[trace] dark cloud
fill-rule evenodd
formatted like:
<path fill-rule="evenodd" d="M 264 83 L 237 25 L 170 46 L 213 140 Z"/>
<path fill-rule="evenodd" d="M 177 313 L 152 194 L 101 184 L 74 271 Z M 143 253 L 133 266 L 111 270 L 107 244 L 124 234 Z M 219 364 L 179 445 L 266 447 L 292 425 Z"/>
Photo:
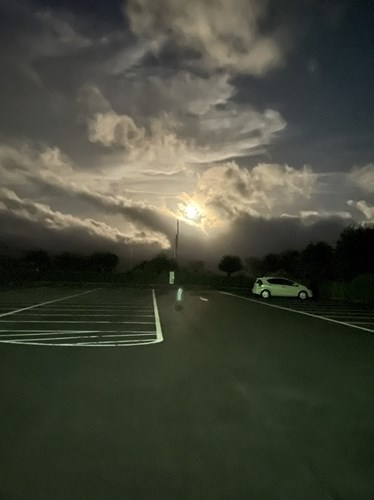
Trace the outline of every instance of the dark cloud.
<path fill-rule="evenodd" d="M 309 223 L 301 217 L 279 217 L 268 219 L 243 214 L 237 217 L 225 234 L 216 237 L 212 243 L 216 257 L 225 254 L 237 254 L 243 257 L 252 256 L 263 256 L 269 253 L 290 249 L 303 249 L 309 242 L 322 240 L 333 244 L 338 238 L 344 227 L 351 221 L 340 217 L 328 217 Z"/>
<path fill-rule="evenodd" d="M 374 85 L 374 72 L 372 68 L 372 35 L 374 28 L 374 19 L 370 12 L 370 2 L 338 1 L 325 2 L 307 1 L 295 2 L 291 1 L 273 2 L 272 7 L 273 23 L 282 23 L 286 15 L 288 19 L 288 25 L 297 39 L 294 49 L 289 55 L 286 66 L 280 71 L 272 73 L 266 81 L 254 79 L 244 75 L 237 75 L 234 81 L 237 91 L 235 98 L 238 102 L 248 102 L 254 95 L 259 109 L 270 105 L 280 112 L 289 125 L 283 140 L 269 146 L 271 159 L 296 165 L 310 164 L 318 171 L 348 171 L 353 164 L 365 164 L 372 161 L 374 132 L 373 126 L 374 100 L 371 90 Z M 316 71 L 311 72 L 311 63 Z"/>
<path fill-rule="evenodd" d="M 130 239 L 126 242 L 117 242 L 95 235 L 89 230 L 82 230 L 82 227 L 67 227 L 62 230 L 53 229 L 46 227 L 39 222 L 27 219 L 18 214 L 9 212 L 5 212 L 0 209 L 0 220 L 2 239 L 0 245 L 0 253 L 11 254 L 20 254 L 31 249 L 43 249 L 52 253 L 73 252 L 85 255 L 99 251 L 107 251 L 115 253 L 126 263 L 130 262 L 130 257 L 135 249 L 136 257 L 136 261 L 148 259 L 163 250 L 156 241 L 138 244 Z M 139 234 L 140 238 L 144 241 L 143 235 Z"/>
<path fill-rule="evenodd" d="M 268 219 L 261 217 L 242 214 L 235 217 L 229 226 L 218 228 L 205 235 L 197 231 L 186 223 L 180 223 L 179 254 L 181 260 L 187 260 L 200 259 L 205 261 L 210 269 L 217 270 L 217 264 L 223 255 L 231 254 L 238 255 L 243 259 L 249 256 L 262 256 L 273 252 L 277 253 L 287 249 L 302 249 L 311 242 L 324 241 L 334 245 L 342 230 L 353 220 L 338 216 L 311 217 L 313 216 L 293 217 L 287 216 Z"/>
<path fill-rule="evenodd" d="M 135 246 L 140 247 L 145 246 L 160 250 L 168 246 L 167 241 L 158 235 L 143 231 L 137 231 L 127 235 L 122 233 L 114 227 L 91 218 L 84 219 L 67 214 L 52 210 L 49 206 L 20 198 L 14 192 L 0 187 L 0 218 L 3 244 L 20 248 L 40 247 L 53 251 L 58 251 L 70 249 L 83 252 L 93 251 L 99 249 L 111 250 L 123 255 L 125 247 Z"/>

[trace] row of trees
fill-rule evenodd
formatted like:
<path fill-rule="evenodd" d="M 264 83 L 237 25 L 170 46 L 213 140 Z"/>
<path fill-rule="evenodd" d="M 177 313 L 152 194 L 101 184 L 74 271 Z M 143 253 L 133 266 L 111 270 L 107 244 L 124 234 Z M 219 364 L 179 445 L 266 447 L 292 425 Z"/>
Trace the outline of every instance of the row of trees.
<path fill-rule="evenodd" d="M 374 273 L 374 228 L 366 227 L 348 227 L 341 234 L 339 239 L 334 247 L 323 241 L 310 243 L 301 251 L 291 249 L 278 253 L 270 253 L 262 258 L 256 257 L 248 257 L 243 261 L 239 256 L 231 255 L 224 255 L 218 264 L 218 269 L 223 272 L 229 277 L 235 273 L 242 271 L 247 273 L 252 278 L 268 274 L 288 276 L 295 279 L 303 279 L 310 282 L 316 279 L 324 281 L 337 279 L 342 280 L 349 280 L 360 274 Z M 132 269 L 152 273 L 159 273 L 174 270 L 176 265 L 173 259 L 169 258 L 165 254 L 161 254 L 151 260 L 142 262 Z M 182 269 L 199 274 L 205 272 L 205 263 L 201 260 L 193 260 L 186 264 Z"/>
<path fill-rule="evenodd" d="M 271 253 L 263 257 L 246 257 L 243 262 L 239 256 L 226 255 L 218 262 L 218 270 L 225 273 L 228 279 L 237 272 L 242 280 L 246 277 L 248 282 L 259 276 L 268 275 L 284 276 L 301 281 L 311 286 L 329 281 L 348 281 L 359 275 L 374 273 L 374 227 L 348 227 L 341 234 L 335 248 L 323 241 L 311 243 L 300 251 L 291 249 L 278 253 Z M 42 250 L 31 250 L 19 259 L 0 255 L 0 274 L 4 277 L 16 275 L 23 279 L 29 275 L 34 278 L 43 277 L 61 279 L 68 276 L 100 275 L 104 278 L 115 271 L 119 263 L 118 255 L 108 252 L 96 252 L 88 256 L 79 255 L 67 252 L 52 256 Z M 167 272 L 178 269 L 179 280 L 206 283 L 216 275 L 205 268 L 205 263 L 201 260 L 193 260 L 178 267 L 174 260 L 162 253 L 152 259 L 139 263 L 121 277 L 126 281 L 137 282 L 144 282 L 155 279 L 167 283 Z"/>
<path fill-rule="evenodd" d="M 271 253 L 262 258 L 254 257 L 245 258 L 244 264 L 238 256 L 228 255 L 223 257 L 218 266 L 221 271 L 226 272 L 228 277 L 233 273 L 243 270 L 247 271 L 252 277 L 267 275 L 271 274 L 288 276 L 292 278 L 301 278 L 307 281 L 311 282 L 317 279 L 321 281 L 334 280 L 350 280 L 357 275 L 374 273 L 374 227 L 348 227 L 341 234 L 335 248 L 325 242 L 321 241 L 309 244 L 302 251 L 292 250 L 287 250 L 280 253 Z"/>
<path fill-rule="evenodd" d="M 341 233 L 335 247 L 321 241 L 309 244 L 302 251 L 288 250 L 278 253 L 271 253 L 262 258 L 254 257 L 245 258 L 243 263 L 238 256 L 228 255 L 223 257 L 218 266 L 229 277 L 234 273 L 241 271 L 251 278 L 268 275 L 287 277 L 303 283 L 312 288 L 316 296 L 321 295 L 327 298 L 368 302 L 374 302 L 374 227 L 349 227 Z"/>
<path fill-rule="evenodd" d="M 290 250 L 277 254 L 268 254 L 262 259 L 250 257 L 245 262 L 247 268 L 254 276 L 262 275 L 272 272 L 287 274 L 291 277 L 298 277 L 313 283 L 316 279 L 320 281 L 335 280 L 348 281 L 358 275 L 374 273 L 374 228 L 366 227 L 348 227 L 341 234 L 335 248 L 323 241 L 308 244 L 302 251 Z"/>
<path fill-rule="evenodd" d="M 37 275 L 47 275 L 59 272 L 68 273 L 72 272 L 89 273 L 110 273 L 115 270 L 119 262 L 118 256 L 109 252 L 96 252 L 90 255 L 79 255 L 68 252 L 65 252 L 52 256 L 47 252 L 43 250 L 30 250 L 24 256 L 17 258 L 6 256 L 0 256 L 0 269 L 6 273 L 14 273 L 18 274 L 25 273 L 31 273 Z"/>

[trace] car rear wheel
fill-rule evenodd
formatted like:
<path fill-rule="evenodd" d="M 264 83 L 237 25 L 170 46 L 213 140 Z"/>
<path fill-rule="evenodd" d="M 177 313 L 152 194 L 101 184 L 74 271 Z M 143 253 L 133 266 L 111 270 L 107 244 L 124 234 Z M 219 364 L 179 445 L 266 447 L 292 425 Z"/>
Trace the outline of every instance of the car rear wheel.
<path fill-rule="evenodd" d="M 270 297 L 270 292 L 267 290 L 263 290 L 261 293 L 262 298 L 267 299 Z"/>
<path fill-rule="evenodd" d="M 306 300 L 308 297 L 308 296 L 307 292 L 303 291 L 301 291 L 298 296 L 300 296 L 298 297 L 302 300 Z"/>

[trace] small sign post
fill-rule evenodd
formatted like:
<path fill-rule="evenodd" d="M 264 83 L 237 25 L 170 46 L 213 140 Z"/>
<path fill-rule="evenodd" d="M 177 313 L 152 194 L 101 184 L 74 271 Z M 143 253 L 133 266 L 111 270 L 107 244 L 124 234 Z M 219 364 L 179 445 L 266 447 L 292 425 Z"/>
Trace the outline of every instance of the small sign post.
<path fill-rule="evenodd" d="M 178 312 L 179 311 L 183 309 L 183 303 L 182 305 L 183 299 L 183 290 L 180 286 L 177 291 L 176 298 L 175 308 Z"/>
<path fill-rule="evenodd" d="M 175 281 L 175 272 L 173 271 L 169 271 L 169 284 L 173 285 Z"/>

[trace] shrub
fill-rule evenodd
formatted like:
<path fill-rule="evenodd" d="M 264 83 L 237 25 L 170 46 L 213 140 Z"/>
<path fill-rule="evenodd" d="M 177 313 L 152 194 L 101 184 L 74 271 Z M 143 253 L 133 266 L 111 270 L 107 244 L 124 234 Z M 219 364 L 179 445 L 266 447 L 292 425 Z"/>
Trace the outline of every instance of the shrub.
<path fill-rule="evenodd" d="M 357 302 L 374 303 L 374 274 L 364 274 L 355 277 L 349 284 L 349 295 L 352 301 Z"/>
<path fill-rule="evenodd" d="M 337 281 L 331 282 L 327 282 L 321 285 L 320 294 L 322 298 L 330 298 L 330 299 L 347 301 L 369 303 L 374 303 L 374 274 L 364 274 L 357 276 L 351 281 L 341 282 Z"/>

